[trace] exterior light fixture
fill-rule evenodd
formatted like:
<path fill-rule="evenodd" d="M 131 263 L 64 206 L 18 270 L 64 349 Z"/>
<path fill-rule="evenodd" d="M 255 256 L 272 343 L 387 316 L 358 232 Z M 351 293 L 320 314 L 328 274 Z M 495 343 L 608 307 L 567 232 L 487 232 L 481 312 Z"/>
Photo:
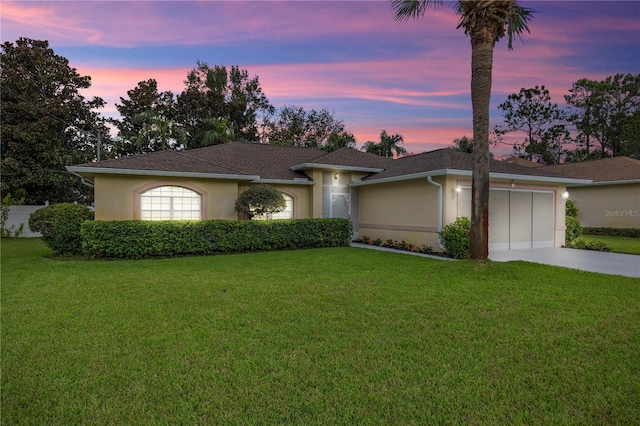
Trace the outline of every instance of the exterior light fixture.
<path fill-rule="evenodd" d="M 563 200 L 567 200 L 569 198 L 569 194 L 568 191 L 565 190 L 561 195 L 561 196 Z"/>
<path fill-rule="evenodd" d="M 454 199 L 458 197 L 460 192 L 461 192 L 462 188 L 458 185 L 453 191 L 452 189 L 452 199 Z"/>

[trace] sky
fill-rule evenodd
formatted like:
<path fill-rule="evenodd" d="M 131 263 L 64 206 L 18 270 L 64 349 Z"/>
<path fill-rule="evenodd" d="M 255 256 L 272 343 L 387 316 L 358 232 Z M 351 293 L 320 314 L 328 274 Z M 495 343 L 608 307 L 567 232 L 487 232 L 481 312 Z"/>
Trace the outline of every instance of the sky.
<path fill-rule="evenodd" d="M 276 109 L 291 105 L 312 109 L 327 109 L 353 133 L 359 147 L 368 141 L 378 141 L 381 130 L 404 136 L 404 146 L 412 154 L 449 146 L 455 138 L 473 135 L 470 90 L 471 45 L 468 37 L 457 26 L 458 18 L 447 0 L 442 7 L 428 10 L 423 18 L 399 23 L 394 20 L 390 2 L 381 0 L 365 1 L 20 1 L 0 0 L 0 34 L 2 42 L 14 42 L 21 37 L 47 41 L 56 54 L 68 59 L 71 67 L 92 78 L 92 87 L 82 93 L 87 97 L 100 96 L 108 105 L 99 110 L 104 117 L 119 117 L 115 105 L 143 80 L 157 79 L 159 91 L 182 92 L 187 73 L 196 66 L 196 61 L 229 67 L 236 65 L 257 77 L 266 96 Z M 529 33 L 514 42 L 514 50 L 508 51 L 506 38 L 495 46 L 491 106 L 491 127 L 504 122 L 499 106 L 509 94 L 543 84 L 550 92 L 552 101 L 561 105 L 572 84 L 582 78 L 600 80 L 618 73 L 640 73 L 640 1 L 544 1 L 519 1 L 520 5 L 535 10 Z M 497 156 L 510 154 L 508 145 L 491 148 Z"/>

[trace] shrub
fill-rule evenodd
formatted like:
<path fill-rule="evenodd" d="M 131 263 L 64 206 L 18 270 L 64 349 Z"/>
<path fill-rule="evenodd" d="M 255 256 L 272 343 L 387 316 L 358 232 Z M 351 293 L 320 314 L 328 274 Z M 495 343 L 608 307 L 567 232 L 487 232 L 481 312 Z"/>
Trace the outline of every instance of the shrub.
<path fill-rule="evenodd" d="M 567 245 L 571 245 L 572 241 L 574 240 L 582 234 L 582 230 L 580 222 L 577 218 L 570 216 L 566 216 L 565 221 L 566 224 L 565 241 Z"/>
<path fill-rule="evenodd" d="M 30 215 L 29 222 L 29 226 L 31 230 L 42 233 L 42 241 L 58 255 L 76 255 L 82 253 L 81 227 L 82 223 L 89 220 L 93 220 L 94 214 L 85 205 L 66 203 L 60 203 L 47 206 L 35 211 Z"/>
<path fill-rule="evenodd" d="M 573 200 L 567 200 L 566 203 L 565 208 L 566 216 L 568 217 L 572 217 L 577 218 L 578 216 L 578 212 L 579 210 L 575 204 Z"/>
<path fill-rule="evenodd" d="M 240 194 L 235 203 L 235 210 L 242 215 L 250 219 L 256 216 L 260 216 L 266 214 L 281 212 L 286 208 L 286 201 L 280 192 L 269 185 L 261 184 L 252 186 Z"/>
<path fill-rule="evenodd" d="M 24 229 L 24 224 L 21 223 L 17 229 L 14 224 L 7 228 L 6 223 L 9 217 L 9 210 L 12 205 L 20 205 L 24 203 L 24 198 L 17 200 L 12 197 L 11 194 L 7 194 L 5 197 L 0 200 L 0 237 L 19 237 L 23 233 Z"/>
<path fill-rule="evenodd" d="M 452 257 L 459 259 L 464 259 L 468 257 L 469 243 L 470 221 L 468 217 L 460 217 L 454 222 L 445 226 L 439 233 L 442 244 Z"/>
<path fill-rule="evenodd" d="M 577 249 L 583 249 L 597 251 L 609 251 L 609 249 L 604 241 L 598 240 L 587 240 L 580 236 L 573 240 L 570 247 Z"/>
<path fill-rule="evenodd" d="M 593 235 L 612 236 L 625 237 L 636 238 L 640 238 L 640 229 L 636 228 L 622 228 L 600 227 L 583 227 L 582 230 L 584 235 Z"/>
<path fill-rule="evenodd" d="M 276 250 L 345 246 L 349 245 L 352 234 L 352 223 L 346 219 L 297 219 L 293 220 L 252 221 L 213 220 L 203 221 L 105 221 L 85 222 L 82 226 L 82 239 L 85 252 L 89 255 L 101 258 L 121 258 L 136 259 L 148 257 L 164 257 L 188 255 L 206 255 Z"/>
<path fill-rule="evenodd" d="M 420 246 L 404 241 L 398 242 L 397 240 L 389 239 L 383 241 L 379 239 L 374 240 L 367 236 L 363 235 L 353 240 L 355 243 L 359 243 L 378 246 L 400 250 L 415 252 L 416 253 L 431 254 L 434 252 L 433 247 L 428 246 L 424 245 Z"/>

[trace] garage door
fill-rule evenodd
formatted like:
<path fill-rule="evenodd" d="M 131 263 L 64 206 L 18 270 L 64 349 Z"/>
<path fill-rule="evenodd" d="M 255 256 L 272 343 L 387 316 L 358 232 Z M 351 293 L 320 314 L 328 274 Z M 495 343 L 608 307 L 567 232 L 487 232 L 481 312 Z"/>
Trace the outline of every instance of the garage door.
<path fill-rule="evenodd" d="M 554 247 L 554 197 L 553 192 L 545 191 L 530 191 L 500 190 L 496 189 L 490 191 L 489 212 L 489 250 L 503 250 L 548 247 Z M 471 217 L 471 188 L 464 188 L 460 194 L 460 209 L 461 215 Z"/>

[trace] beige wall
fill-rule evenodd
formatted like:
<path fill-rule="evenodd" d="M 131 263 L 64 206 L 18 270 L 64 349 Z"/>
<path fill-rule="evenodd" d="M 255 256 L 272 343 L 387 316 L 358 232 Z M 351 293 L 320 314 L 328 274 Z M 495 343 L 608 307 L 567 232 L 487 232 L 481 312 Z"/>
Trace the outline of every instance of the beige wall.
<path fill-rule="evenodd" d="M 245 183 L 230 180 L 194 179 L 178 178 L 172 179 L 143 176 L 119 175 L 97 175 L 94 180 L 95 192 L 95 220 L 134 220 L 139 218 L 138 206 L 136 200 L 139 193 L 153 187 L 167 185 L 184 186 L 194 190 L 203 196 L 203 219 L 219 219 L 236 220 L 238 216 L 234 208 L 235 201 L 240 193 L 249 186 Z M 294 199 L 294 218 L 306 218 L 311 217 L 313 206 L 312 202 L 313 186 L 307 185 L 271 185 L 276 189 L 289 195 Z"/>
<path fill-rule="evenodd" d="M 593 227 L 636 228 L 640 228 L 640 183 L 611 185 L 599 185 L 583 187 L 568 187 L 569 197 L 579 209 L 578 216 L 582 226 Z"/>
<path fill-rule="evenodd" d="M 438 215 L 438 191 L 436 186 L 430 184 L 425 178 L 398 182 L 373 185 L 367 185 L 359 187 L 359 200 L 360 204 L 359 213 L 359 235 L 381 240 L 392 239 L 419 245 L 427 245 L 437 249 Z"/>
<path fill-rule="evenodd" d="M 237 214 L 233 207 L 238 195 L 238 185 L 236 181 L 224 180 L 196 179 L 182 179 L 154 178 L 146 176 L 112 175 L 97 175 L 94 180 L 95 206 L 95 220 L 133 220 L 138 218 L 135 205 L 135 192 L 143 188 L 167 185 L 186 186 L 201 192 L 205 201 L 203 208 L 205 219 L 237 219 Z"/>

